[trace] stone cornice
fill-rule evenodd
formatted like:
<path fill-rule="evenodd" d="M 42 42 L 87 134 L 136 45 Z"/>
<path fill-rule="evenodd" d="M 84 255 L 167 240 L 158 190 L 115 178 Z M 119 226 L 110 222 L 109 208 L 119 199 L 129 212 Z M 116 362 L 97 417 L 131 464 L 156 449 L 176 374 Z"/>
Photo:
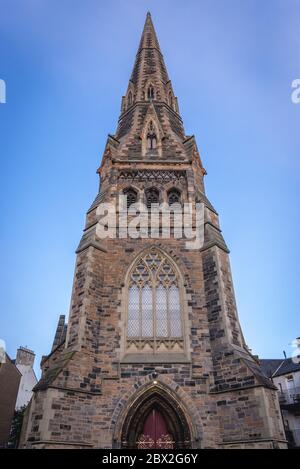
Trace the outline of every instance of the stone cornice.
<path fill-rule="evenodd" d="M 183 170 L 184 169 L 190 169 L 191 165 L 191 160 L 184 160 L 180 161 L 176 160 L 164 160 L 160 158 L 156 160 L 150 159 L 135 159 L 131 160 L 125 159 L 127 160 L 117 159 L 115 158 L 111 160 L 113 165 L 118 167 L 122 169 L 145 169 L 145 165 L 152 166 L 156 165 L 159 166 L 168 166 L 168 170 L 176 169 L 178 168 L 174 168 L 170 165 L 179 166 L 184 166 Z M 140 167 L 137 166 L 140 165 Z"/>

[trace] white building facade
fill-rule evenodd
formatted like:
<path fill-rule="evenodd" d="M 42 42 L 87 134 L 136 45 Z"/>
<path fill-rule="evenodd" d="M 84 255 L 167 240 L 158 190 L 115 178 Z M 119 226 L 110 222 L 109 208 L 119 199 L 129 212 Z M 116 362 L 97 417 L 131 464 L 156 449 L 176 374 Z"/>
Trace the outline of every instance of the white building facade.
<path fill-rule="evenodd" d="M 300 356 L 283 360 L 261 360 L 261 365 L 265 372 L 279 390 L 279 401 L 287 439 L 291 448 L 300 448 Z"/>
<path fill-rule="evenodd" d="M 16 366 L 22 375 L 19 387 L 16 404 L 16 410 L 20 410 L 22 407 L 27 405 L 30 400 L 32 396 L 32 391 L 37 382 L 37 378 L 34 371 L 33 367 L 35 358 L 34 352 L 24 347 L 20 347 L 17 351 L 17 356 L 15 362 Z"/>

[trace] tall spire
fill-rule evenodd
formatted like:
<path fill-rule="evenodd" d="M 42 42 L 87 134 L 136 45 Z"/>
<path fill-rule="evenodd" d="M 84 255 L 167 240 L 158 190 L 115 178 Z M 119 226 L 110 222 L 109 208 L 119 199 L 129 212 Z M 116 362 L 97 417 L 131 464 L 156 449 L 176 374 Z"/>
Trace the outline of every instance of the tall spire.
<path fill-rule="evenodd" d="M 141 39 L 138 51 L 138 53 L 143 49 L 154 48 L 161 52 L 160 49 L 159 43 L 157 37 L 152 20 L 150 12 L 147 12 L 147 14 Z"/>
<path fill-rule="evenodd" d="M 177 99 L 174 94 L 171 82 L 169 78 L 151 16 L 148 11 L 146 18 L 133 69 L 125 95 L 122 99 L 121 113 L 117 131 L 114 137 L 120 144 L 121 153 L 124 159 L 157 157 L 164 158 L 176 157 L 180 158 L 184 157 L 183 143 L 185 136 L 184 130 L 178 107 Z M 155 148 L 152 148 L 151 139 Z"/>
<path fill-rule="evenodd" d="M 161 51 L 150 13 L 148 11 L 146 18 L 133 69 L 129 83 L 129 89 L 134 85 L 132 91 L 136 101 L 145 100 L 147 92 L 146 88 L 148 84 L 152 85 L 155 93 L 152 100 L 168 102 L 168 95 L 171 86 L 167 71 Z"/>

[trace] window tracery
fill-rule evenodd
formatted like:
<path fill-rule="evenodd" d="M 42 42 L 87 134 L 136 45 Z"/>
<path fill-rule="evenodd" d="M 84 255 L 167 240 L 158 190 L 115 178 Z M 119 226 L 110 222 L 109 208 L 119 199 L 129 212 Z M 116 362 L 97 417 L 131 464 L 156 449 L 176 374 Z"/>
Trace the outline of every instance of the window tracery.
<path fill-rule="evenodd" d="M 177 351 L 182 351 L 183 347 L 182 302 L 180 296 L 180 282 L 176 270 L 169 259 L 156 249 L 151 249 L 150 251 L 141 256 L 132 269 L 129 275 L 128 284 L 127 337 L 127 347 L 135 349 L 145 348 L 146 350 L 155 352 L 168 350 Z"/>

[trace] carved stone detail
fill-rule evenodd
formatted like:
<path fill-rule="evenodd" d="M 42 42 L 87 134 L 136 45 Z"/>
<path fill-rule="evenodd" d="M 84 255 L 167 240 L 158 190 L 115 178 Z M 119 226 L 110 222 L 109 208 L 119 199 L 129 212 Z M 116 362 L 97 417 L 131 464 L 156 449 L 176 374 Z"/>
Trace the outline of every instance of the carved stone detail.
<path fill-rule="evenodd" d="M 177 170 L 122 170 L 119 175 L 119 181 L 141 182 L 145 181 L 159 183 L 177 182 L 186 183 L 186 176 L 185 171 L 181 170 L 175 171 Z"/>

